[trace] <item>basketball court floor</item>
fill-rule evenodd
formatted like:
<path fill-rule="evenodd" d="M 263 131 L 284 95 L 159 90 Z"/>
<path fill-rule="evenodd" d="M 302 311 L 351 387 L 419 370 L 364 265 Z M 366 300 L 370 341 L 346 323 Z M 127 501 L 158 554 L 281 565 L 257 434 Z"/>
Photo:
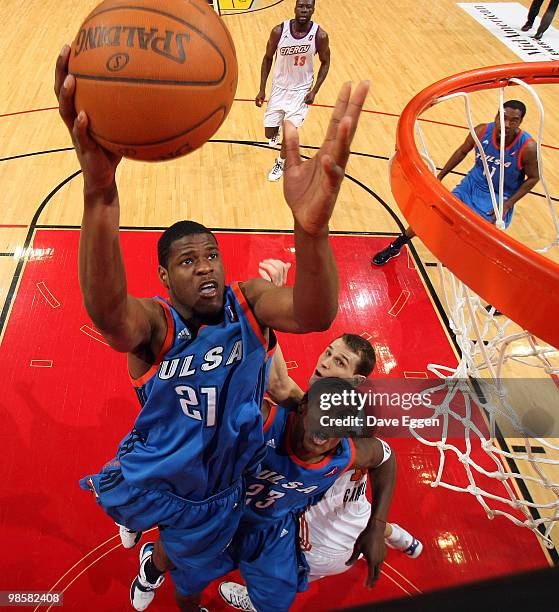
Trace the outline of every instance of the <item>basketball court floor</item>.
<path fill-rule="evenodd" d="M 82 205 L 82 181 L 69 137 L 54 108 L 53 65 L 63 43 L 70 41 L 95 1 L 75 3 L 68 0 L 4 0 L 0 58 L 4 83 L 0 118 L 0 201 L 0 440 L 4 456 L 0 494 L 0 527 L 5 550 L 0 563 L 0 591 L 63 591 L 65 607 L 75 610 L 128 610 L 128 588 L 137 568 L 137 552 L 122 549 L 114 526 L 77 483 L 80 477 L 102 466 L 130 428 L 139 407 L 126 375 L 125 358 L 108 348 L 83 310 L 77 278 L 77 252 Z M 324 344 L 347 330 L 369 338 L 377 353 L 376 377 L 432 377 L 427 364 L 457 365 L 458 353 L 449 326 L 433 257 L 418 238 L 408 250 L 382 268 L 372 268 L 368 260 L 406 224 L 391 193 L 386 162 L 392 153 L 398 115 L 413 95 L 432 82 L 461 71 L 482 66 L 524 61 L 502 30 L 490 29 L 471 15 L 473 9 L 445 0 L 403 0 L 397 3 L 318 0 L 314 18 L 330 35 L 332 68 L 299 135 L 307 156 L 320 144 L 338 88 L 345 80 L 371 79 L 371 90 L 354 143 L 345 181 L 331 222 L 332 241 L 340 273 L 340 309 L 331 330 L 303 338 L 281 334 L 280 341 L 293 378 L 304 385 Z M 230 281 L 254 276 L 261 258 L 272 257 L 294 262 L 291 216 L 279 184 L 265 180 L 276 154 L 264 144 L 261 110 L 254 105 L 265 42 L 273 26 L 292 16 L 294 1 L 221 0 L 220 9 L 235 41 L 239 63 L 239 82 L 235 102 L 226 123 L 203 149 L 185 158 L 160 164 L 123 161 L 119 171 L 122 237 L 130 293 L 149 296 L 160 293 L 156 273 L 155 244 L 160 231 L 182 217 L 196 220 L 217 231 Z M 557 561 L 557 550 L 544 547 L 533 532 L 500 516 L 491 521 L 473 495 L 430 486 L 439 467 L 439 451 L 405 435 L 390 441 L 398 457 L 398 479 L 389 518 L 415 534 L 424 544 L 424 553 L 415 561 L 389 549 L 381 578 L 373 590 L 363 588 L 366 566 L 361 560 L 345 574 L 319 581 L 297 598 L 293 610 L 329 610 L 415 594 L 458 584 L 545 567 Z M 433 159 L 440 168 L 467 135 L 463 104 L 456 101 L 430 109 L 422 126 Z M 518 204 L 509 234 L 535 249 L 555 238 L 540 183 Z M 559 121 L 556 89 L 548 85 L 536 88 L 546 110 L 543 155 L 547 184 L 555 204 L 559 191 Z M 477 4 L 519 30 L 530 2 Z M 498 94 L 494 90 L 472 96 L 474 123 L 492 121 L 498 107 Z M 523 127 L 535 136 L 539 118 L 533 99 L 516 88 L 506 94 L 526 102 L 528 110 Z M 444 468 L 445 479 L 465 488 L 468 484 L 463 464 L 450 453 Z M 557 499 L 555 492 L 530 483 L 517 491 L 522 498 L 547 503 Z M 150 610 L 175 609 L 170 579 L 158 592 Z M 515 361 L 506 374 L 517 379 L 543 377 L 542 373 Z M 202 601 L 211 610 L 227 610 L 213 583 Z M 559 31 L 548 30 L 541 53 L 559 52 Z M 501 496 L 501 482 L 479 475 L 476 482 L 486 491 Z M 470 157 L 444 181 L 450 189 L 472 165 Z M 488 471 L 495 467 L 477 444 L 471 451 L 472 458 Z M 551 414 L 559 409 L 559 392 L 556 388 L 548 401 Z M 552 482 L 559 483 L 559 469 L 551 464 L 545 467 Z M 557 459 L 549 450 L 538 446 L 537 455 Z M 558 248 L 545 255 L 559 261 Z M 506 509 L 520 519 L 520 510 Z"/>

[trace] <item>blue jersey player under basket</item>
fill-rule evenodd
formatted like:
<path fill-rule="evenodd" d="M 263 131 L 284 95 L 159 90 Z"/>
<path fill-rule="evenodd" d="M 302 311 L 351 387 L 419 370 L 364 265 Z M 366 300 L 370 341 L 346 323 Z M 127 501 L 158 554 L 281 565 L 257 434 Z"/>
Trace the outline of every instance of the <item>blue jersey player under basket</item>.
<path fill-rule="evenodd" d="M 504 157 L 503 220 L 506 228 L 510 225 L 515 205 L 523 197 L 539 182 L 539 174 L 536 143 L 529 134 L 519 128 L 527 111 L 524 103 L 517 100 L 509 100 L 503 104 L 505 141 Z M 474 166 L 452 193 L 482 218 L 491 223 L 496 223 L 491 195 L 480 152 L 476 147 Z M 494 122 L 477 125 L 475 130 L 483 149 L 497 202 L 499 202 L 500 156 L 500 115 L 498 112 Z M 371 260 L 374 265 L 381 266 L 400 253 L 403 246 L 417 234 L 409 227 L 384 249 L 376 254 Z M 457 166 L 475 146 L 474 138 L 469 134 L 463 144 L 454 152 L 437 177 L 440 181 Z"/>

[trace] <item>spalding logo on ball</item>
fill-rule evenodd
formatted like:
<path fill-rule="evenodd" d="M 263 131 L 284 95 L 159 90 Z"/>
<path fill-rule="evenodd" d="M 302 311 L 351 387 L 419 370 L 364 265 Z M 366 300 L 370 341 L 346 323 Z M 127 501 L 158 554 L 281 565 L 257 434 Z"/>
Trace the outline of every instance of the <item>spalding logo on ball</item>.
<path fill-rule="evenodd" d="M 96 7 L 84 21 L 72 46 L 68 71 L 76 77 L 75 107 L 77 111 L 84 110 L 89 118 L 89 131 L 94 139 L 109 150 L 129 158 L 151 161 L 172 159 L 189 153 L 203 145 L 217 130 L 225 119 L 232 105 L 237 85 L 238 68 L 233 41 L 223 22 L 205 0 L 135 0 L 133 4 L 128 0 L 107 0 Z"/>

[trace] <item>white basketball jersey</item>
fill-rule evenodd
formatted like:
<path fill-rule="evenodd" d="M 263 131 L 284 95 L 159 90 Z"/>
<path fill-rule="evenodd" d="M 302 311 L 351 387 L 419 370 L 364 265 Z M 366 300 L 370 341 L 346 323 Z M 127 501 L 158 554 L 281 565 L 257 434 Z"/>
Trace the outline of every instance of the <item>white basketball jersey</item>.
<path fill-rule="evenodd" d="M 307 35 L 302 38 L 295 38 L 290 28 L 290 20 L 286 20 L 283 24 L 282 34 L 277 45 L 272 85 L 280 89 L 297 90 L 310 90 L 314 77 L 314 55 L 316 51 L 316 37 L 319 26 L 313 22 Z"/>
<path fill-rule="evenodd" d="M 352 550 L 356 539 L 366 526 L 370 516 L 371 505 L 366 496 L 367 478 L 367 472 L 363 470 L 349 470 L 337 479 L 333 486 L 329 489 L 319 503 L 309 508 L 301 518 L 300 531 L 301 545 L 302 551 L 333 553 L 346 553 Z"/>

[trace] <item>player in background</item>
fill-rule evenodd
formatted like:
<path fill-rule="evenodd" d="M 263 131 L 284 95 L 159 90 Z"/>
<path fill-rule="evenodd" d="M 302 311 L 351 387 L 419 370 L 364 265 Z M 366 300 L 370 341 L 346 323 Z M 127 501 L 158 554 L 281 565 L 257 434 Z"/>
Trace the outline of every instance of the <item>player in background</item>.
<path fill-rule="evenodd" d="M 505 157 L 503 219 L 507 228 L 510 224 L 515 205 L 523 197 L 539 182 L 536 144 L 530 135 L 519 128 L 527 111 L 523 102 L 516 100 L 508 100 L 504 105 Z M 452 192 L 459 199 L 488 222 L 495 223 L 495 216 L 488 184 L 485 174 L 480 152 L 475 150 L 475 165 Z M 476 126 L 475 131 L 482 145 L 486 158 L 497 201 L 499 197 L 500 135 L 500 117 L 498 112 L 493 122 Z M 405 231 L 386 247 L 372 258 L 372 264 L 379 266 L 386 264 L 390 259 L 399 255 L 403 246 L 416 235 L 413 229 L 409 226 Z M 475 146 L 474 138 L 469 134 L 464 142 L 451 156 L 437 177 L 440 181 L 459 164 Z"/>
<path fill-rule="evenodd" d="M 559 4 L 559 0 L 550 0 L 550 1 L 538 28 L 533 38 L 537 40 L 541 40 L 546 30 L 548 29 L 552 22 Z M 528 32 L 533 26 L 535 20 L 545 0 L 532 0 L 528 14 L 526 23 L 522 26 L 521 30 L 524 32 Z"/>
<path fill-rule="evenodd" d="M 264 117 L 265 136 L 269 141 L 271 146 L 278 143 L 280 127 L 285 119 L 291 121 L 296 128 L 300 128 L 308 111 L 308 105 L 312 104 L 329 71 L 330 61 L 330 51 L 328 35 L 318 24 L 311 21 L 315 6 L 315 0 L 296 0 L 295 9 L 295 18 L 284 22 L 274 27 L 268 40 L 261 67 L 260 88 L 255 100 L 256 106 L 261 107 L 265 99 L 266 83 L 275 58 L 275 62 L 270 95 Z M 277 181 L 282 177 L 286 158 L 285 137 L 282 142 L 280 153 L 268 175 L 268 180 Z M 319 54 L 320 66 L 314 86 L 314 54 Z"/>
<path fill-rule="evenodd" d="M 265 387 L 265 359 L 274 339 L 270 329 L 299 333 L 328 328 L 337 311 L 337 272 L 328 237 L 328 224 L 342 182 L 352 140 L 369 85 L 359 84 L 352 95 L 350 84 L 343 85 L 322 147 L 314 158 L 303 163 L 299 155 L 297 131 L 286 122 L 287 160 L 284 194 L 294 216 L 296 253 L 301 266 L 293 288 L 277 288 L 259 278 L 226 288 L 223 264 L 215 236 L 206 228 L 192 222 L 179 222 L 167 230 L 158 243 L 159 277 L 172 300 L 138 299 L 128 294 L 119 234 L 120 209 L 115 170 L 122 159 L 99 146 L 88 133 L 88 116 L 74 105 L 75 78 L 68 74 L 69 45 L 63 47 L 56 64 L 55 89 L 62 118 L 71 135 L 84 178 L 84 211 L 80 236 L 79 278 L 87 312 L 112 349 L 128 353 L 128 366 L 142 409 L 130 434 L 120 444 L 116 455 L 99 473 L 83 478 L 80 484 L 94 493 L 97 501 L 114 521 L 137 533 L 159 525 L 161 538 L 150 554 L 147 573 L 133 581 L 131 595 L 153 596 L 150 576 L 158 579 L 158 559 L 171 558 L 175 567 L 173 578 L 183 609 L 198 610 L 198 604 L 188 598 L 197 591 L 205 569 L 229 542 L 241 518 L 244 474 L 256 470 L 264 449 L 260 397 Z"/>

